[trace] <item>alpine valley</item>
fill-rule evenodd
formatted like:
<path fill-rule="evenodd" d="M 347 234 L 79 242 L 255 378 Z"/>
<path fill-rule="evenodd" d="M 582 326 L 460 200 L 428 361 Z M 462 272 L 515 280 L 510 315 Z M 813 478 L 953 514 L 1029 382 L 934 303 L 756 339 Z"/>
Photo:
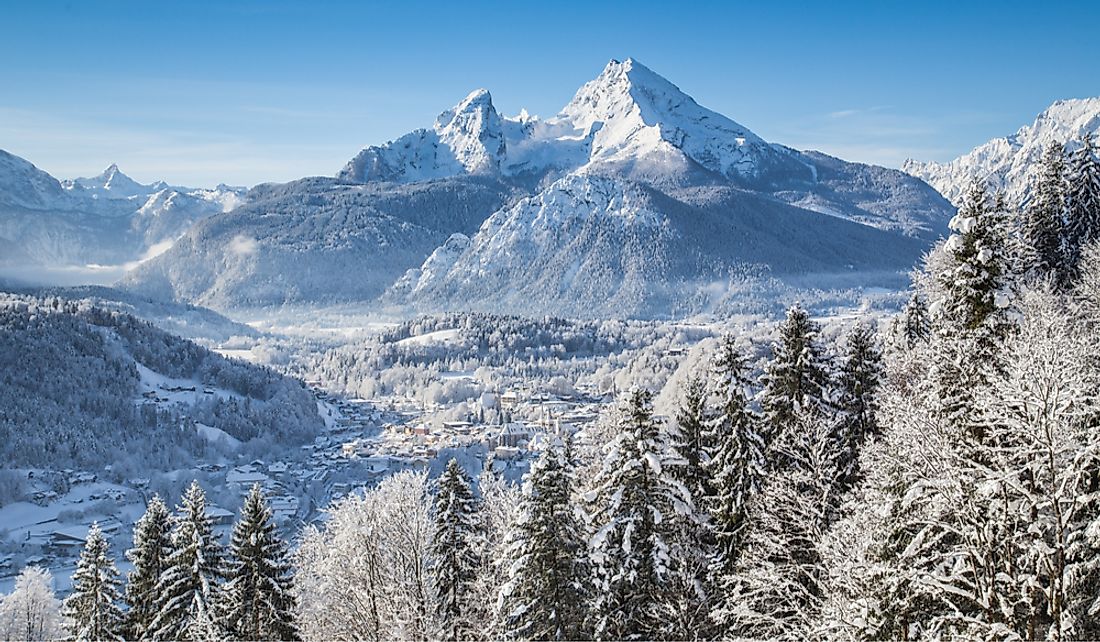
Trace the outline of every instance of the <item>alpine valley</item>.
<path fill-rule="evenodd" d="M 12 113 L 21 123 L 56 122 L 58 131 L 20 130 L 11 142 L 46 154 L 72 123 L 107 122 L 118 154 L 145 142 L 181 169 L 195 153 L 224 156 L 191 175 L 225 171 L 304 173 L 299 157 L 243 162 L 246 149 L 323 149 L 331 175 L 243 187 L 196 188 L 135 181 L 113 164 L 97 176 L 63 180 L 0 150 L 0 640 L 517 640 L 1100 640 L 1100 144 L 1100 98 L 1055 101 L 1033 123 L 947 163 L 908 161 L 897 170 L 776 144 L 707 107 L 635 59 L 612 60 L 552 116 L 501 115 L 487 89 L 474 90 L 425 128 L 355 152 L 325 137 L 351 138 L 352 108 L 326 104 L 357 77 L 355 110 L 384 122 L 386 109 L 367 99 L 428 65 L 441 77 L 440 51 L 459 57 L 490 50 L 530 82 L 526 60 L 506 59 L 506 38 L 468 37 L 501 17 L 455 5 L 479 24 L 373 30 L 352 40 L 313 32 L 315 7 L 230 2 L 171 7 L 171 30 L 149 20 L 159 3 L 73 26 L 65 34 L 137 25 L 156 42 L 144 63 L 192 73 L 150 80 L 115 58 L 122 81 L 39 68 L 48 55 L 26 63 L 42 92 L 87 90 L 75 106 L 95 115 Z M 877 97 L 931 92 L 896 73 L 896 84 L 859 78 Z M 794 106 L 826 115 L 829 102 L 800 74 Z M 838 116 L 861 131 L 851 150 L 882 133 L 871 125 L 900 115 Z M 444 27 L 463 40 L 463 47 L 419 46 L 420 35 Z M 744 87 L 729 64 L 712 77 L 727 89 Z M 87 161 L 75 143 L 46 163 Z M 757 29 L 723 27 L 722 35 L 749 42 Z M 358 35 L 357 2 L 337 14 Z M 705 12 L 664 11 L 659 18 L 673 22 Z M 832 40 L 815 52 L 827 64 L 839 48 Z M 201 133 L 176 131 L 178 121 L 211 128 Z M 183 37 L 183 63 L 165 57 Z M 875 158 L 901 158 L 885 140 Z M 293 38 L 269 38 L 280 20 Z M 271 122 L 291 141 L 271 142 Z"/>

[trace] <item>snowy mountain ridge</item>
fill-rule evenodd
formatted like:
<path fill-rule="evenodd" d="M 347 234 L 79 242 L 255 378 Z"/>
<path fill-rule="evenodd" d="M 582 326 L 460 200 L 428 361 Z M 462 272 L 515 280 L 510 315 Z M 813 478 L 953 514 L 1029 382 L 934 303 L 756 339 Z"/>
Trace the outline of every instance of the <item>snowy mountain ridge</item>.
<path fill-rule="evenodd" d="M 523 113 L 511 118 L 500 117 L 487 90 L 477 89 L 453 108 L 442 113 L 431 130 L 418 130 L 385 144 L 364 149 L 339 173 L 342 178 L 358 181 L 383 180 L 405 182 L 465 174 L 517 176 L 525 174 L 540 176 L 556 171 L 618 171 L 621 167 L 639 164 L 660 168 L 663 173 L 687 172 L 692 162 L 727 179 L 756 179 L 769 165 L 783 166 L 809 173 L 747 128 L 722 115 L 702 107 L 678 87 L 641 64 L 629 58 L 622 62 L 611 60 L 598 77 L 582 86 L 560 113 L 546 121 Z"/>
<path fill-rule="evenodd" d="M 672 83 L 635 60 L 610 61 L 596 78 L 584 84 L 558 114 L 545 120 L 525 113 L 502 118 L 486 89 L 475 90 L 425 128 L 362 150 L 332 180 L 318 177 L 252 189 L 245 206 L 198 223 L 166 253 L 139 266 L 125 277 L 122 285 L 148 296 L 162 296 L 227 309 L 306 301 L 379 301 L 426 311 L 460 309 L 583 316 L 665 316 L 704 308 L 716 302 L 732 274 L 791 275 L 905 271 L 944 231 L 954 208 L 930 186 L 904 173 L 771 144 L 733 120 L 702 107 Z M 356 279 L 331 279 L 336 272 L 355 274 Z"/>
<path fill-rule="evenodd" d="M 157 247 L 175 240 L 198 220 L 231 210 L 242 202 L 245 190 L 222 185 L 209 190 L 172 186 L 160 181 L 147 185 L 138 183 L 112 164 L 98 176 L 61 181 L 21 158 L 0 149 L 0 239 L 28 262 L 59 265 L 118 264 L 139 260 Z"/>
<path fill-rule="evenodd" d="M 1036 117 L 1032 124 L 1021 127 L 1015 134 L 991 140 L 975 148 L 966 154 L 946 163 L 907 161 L 902 166 L 903 171 L 928 182 L 954 203 L 958 203 L 974 176 L 987 180 L 992 189 L 1003 190 L 1010 199 L 1019 202 L 1027 195 L 1028 187 L 1043 150 L 1052 143 L 1064 143 L 1070 150 L 1087 134 L 1100 134 L 1100 97 L 1056 101 Z"/>

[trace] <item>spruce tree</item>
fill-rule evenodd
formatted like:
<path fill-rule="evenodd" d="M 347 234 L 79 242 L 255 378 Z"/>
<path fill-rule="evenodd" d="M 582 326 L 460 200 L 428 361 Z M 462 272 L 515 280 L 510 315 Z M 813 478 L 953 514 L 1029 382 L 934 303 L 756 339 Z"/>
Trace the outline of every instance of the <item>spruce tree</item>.
<path fill-rule="evenodd" d="M 690 495 L 673 470 L 684 462 L 674 449 L 667 429 L 653 418 L 650 393 L 634 388 L 618 408 L 618 433 L 605 448 L 606 453 L 590 493 L 594 506 L 591 518 L 594 534 L 589 544 L 594 578 L 594 634 L 599 639 L 649 639 L 667 637 L 670 617 L 677 617 L 692 605 L 680 603 L 681 593 L 672 590 L 679 563 L 684 557 L 682 535 L 684 521 L 696 517 Z M 675 602 L 667 602 L 670 592 Z"/>
<path fill-rule="evenodd" d="M 511 533 L 507 553 L 512 562 L 507 582 L 502 589 L 500 598 L 505 636 L 510 639 L 551 640 L 573 640 L 587 637 L 585 626 L 586 585 L 588 577 L 585 534 L 573 504 L 574 467 L 567 444 L 552 443 L 542 451 L 525 476 L 517 521 Z"/>
<path fill-rule="evenodd" d="M 173 551 L 171 536 L 172 518 L 166 505 L 159 496 L 154 495 L 135 527 L 133 537 L 133 547 L 126 554 L 134 569 L 128 574 L 125 592 L 125 601 L 128 607 L 126 615 L 126 638 L 136 640 L 146 640 L 152 637 L 151 625 L 157 614 L 158 604 L 157 586 L 161 574 L 167 566 L 167 562 Z"/>
<path fill-rule="evenodd" d="M 222 602 L 221 583 L 225 576 L 222 551 L 213 531 L 211 519 L 206 515 L 205 493 L 195 480 L 185 492 L 172 536 L 173 551 L 158 582 L 158 611 L 151 627 L 155 639 L 178 640 L 208 640 L 224 638 L 224 630 L 220 623 Z"/>
<path fill-rule="evenodd" d="M 837 466 L 842 492 L 852 488 L 859 479 L 859 451 L 867 438 L 879 431 L 875 415 L 877 404 L 877 392 L 880 382 L 882 364 L 880 352 L 876 344 L 874 327 L 867 323 L 860 323 L 854 327 L 848 337 L 845 355 L 839 374 L 839 419 L 837 451 L 839 459 Z"/>
<path fill-rule="evenodd" d="M 902 313 L 902 331 L 905 347 L 910 350 L 920 343 L 927 342 L 931 331 L 927 306 L 925 300 L 918 292 L 914 292 L 908 301 Z"/>
<path fill-rule="evenodd" d="M 747 520 L 747 507 L 750 496 L 758 490 L 764 467 L 764 443 L 760 433 L 761 418 L 749 408 L 751 382 L 746 374 L 746 365 L 732 337 L 728 335 L 721 343 L 713 363 L 714 391 L 718 404 L 712 423 L 715 449 L 708 466 L 715 493 L 707 507 L 713 526 L 718 549 L 716 572 L 726 572 L 737 559 Z"/>
<path fill-rule="evenodd" d="M 706 387 L 703 381 L 695 376 L 686 382 L 683 398 L 677 414 L 677 423 L 679 430 L 677 449 L 684 460 L 684 465 L 677 468 L 679 478 L 690 492 L 696 506 L 704 506 L 715 493 L 707 469 L 713 449 L 712 440 L 712 428 L 708 425 L 710 420 L 707 405 Z"/>
<path fill-rule="evenodd" d="M 73 638 L 80 640 L 122 640 L 124 636 L 123 616 L 119 604 L 119 573 L 110 555 L 108 543 L 97 523 L 93 523 L 88 533 L 85 545 L 72 578 L 72 594 L 64 601 L 62 613 L 68 620 L 68 625 Z"/>
<path fill-rule="evenodd" d="M 1063 244 L 1065 268 L 1070 280 L 1076 280 L 1083 250 L 1087 245 L 1100 239 L 1100 159 L 1093 135 L 1086 135 L 1079 148 L 1071 154 L 1068 165 L 1068 184 L 1066 198 L 1066 220 L 1065 235 Z"/>
<path fill-rule="evenodd" d="M 950 223 L 953 233 L 943 245 L 944 260 L 933 275 L 939 296 L 935 306 L 933 360 L 932 367 L 943 416 L 960 431 L 960 437 L 982 439 L 983 428 L 975 422 L 974 392 L 986 382 L 986 373 L 996 369 L 1000 347 L 1011 329 L 1008 310 L 1012 295 L 1007 246 L 1008 231 L 1005 213 L 994 208 L 981 181 L 973 181 L 962 206 Z"/>
<path fill-rule="evenodd" d="M 1056 282 L 1062 282 L 1064 267 L 1062 244 L 1064 233 L 1065 199 L 1066 195 L 1064 147 L 1059 143 L 1052 142 L 1044 151 L 1038 176 L 1025 211 L 1021 232 L 1025 252 L 1024 257 L 1029 265 L 1025 265 L 1023 272 L 1030 271 L 1038 277 L 1052 276 Z"/>
<path fill-rule="evenodd" d="M 786 320 L 781 324 L 779 340 L 774 344 L 772 361 L 767 366 L 764 378 L 765 385 L 762 395 L 762 404 L 766 419 L 764 437 L 770 453 L 768 464 L 782 468 L 789 463 L 781 453 L 790 447 L 784 442 L 800 438 L 794 434 L 798 414 L 810 405 L 824 410 L 829 407 L 829 366 L 817 339 L 819 327 L 798 304 L 788 310 Z"/>
<path fill-rule="evenodd" d="M 477 554 L 479 537 L 477 507 L 468 475 L 455 459 L 451 458 L 438 481 L 434 510 L 433 547 L 433 574 L 438 604 L 438 615 L 444 627 L 445 638 L 456 641 L 470 638 L 473 634 L 472 623 L 467 618 L 472 585 L 475 581 L 479 562 Z"/>
<path fill-rule="evenodd" d="M 295 621 L 296 602 L 292 590 L 292 570 L 286 545 L 276 533 L 273 515 L 260 487 L 257 483 L 252 488 L 241 509 L 240 518 L 234 527 L 231 540 L 228 579 L 225 588 L 226 605 L 225 624 L 237 640 L 298 640 L 299 635 Z"/>

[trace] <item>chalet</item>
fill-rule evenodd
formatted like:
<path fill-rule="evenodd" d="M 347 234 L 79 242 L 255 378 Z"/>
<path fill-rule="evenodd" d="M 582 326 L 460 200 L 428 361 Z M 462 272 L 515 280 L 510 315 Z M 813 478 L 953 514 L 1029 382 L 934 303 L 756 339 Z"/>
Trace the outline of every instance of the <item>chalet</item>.
<path fill-rule="evenodd" d="M 70 556 L 77 555 L 85 547 L 87 532 L 87 527 L 76 527 L 56 530 L 47 535 L 46 550 L 58 556 Z"/>

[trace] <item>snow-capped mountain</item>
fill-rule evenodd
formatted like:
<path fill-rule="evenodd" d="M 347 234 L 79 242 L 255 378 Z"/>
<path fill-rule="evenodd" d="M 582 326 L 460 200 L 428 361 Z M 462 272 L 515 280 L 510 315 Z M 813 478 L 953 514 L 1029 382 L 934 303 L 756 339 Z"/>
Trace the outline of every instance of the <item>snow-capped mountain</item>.
<path fill-rule="evenodd" d="M 525 114 L 503 119 L 496 111 L 489 92 L 481 88 L 439 116 L 433 130 L 418 130 L 389 143 L 364 149 L 340 173 L 341 178 L 365 182 L 375 180 L 405 182 L 463 174 L 519 176 L 583 170 L 615 172 L 636 171 L 651 178 L 670 177 L 700 167 L 732 180 L 753 180 L 776 168 L 810 178 L 812 169 L 776 149 L 740 124 L 702 107 L 673 84 L 637 62 L 629 59 L 623 62 L 612 60 L 597 78 L 585 84 L 559 114 L 545 121 Z"/>
<path fill-rule="evenodd" d="M 124 198 L 141 195 L 147 196 L 166 187 L 162 181 L 149 185 L 142 185 L 122 172 L 117 165 L 113 163 L 96 177 L 82 177 L 61 182 L 66 189 L 80 189 L 97 196 L 109 198 Z"/>
<path fill-rule="evenodd" d="M 1044 149 L 1051 143 L 1062 143 L 1072 150 L 1086 134 L 1100 134 L 1100 97 L 1057 101 L 1037 116 L 1033 124 L 1022 127 L 1013 135 L 994 139 L 947 163 L 907 161 L 902 166 L 903 171 L 927 181 L 956 205 L 971 181 L 976 177 L 987 181 L 992 189 L 1005 191 L 1009 198 L 1019 202 L 1027 195 L 1032 176 Z"/>
<path fill-rule="evenodd" d="M 410 270 L 387 294 L 386 301 L 407 303 L 424 310 L 446 309 L 497 310 L 531 314 L 554 313 L 577 317 L 662 316 L 699 311 L 714 304 L 732 278 L 736 280 L 764 265 L 775 274 L 818 273 L 889 270 L 916 259 L 925 245 L 921 240 L 801 209 L 730 186 L 661 191 L 639 182 L 576 172 L 559 179 L 544 190 L 494 213 L 472 238 L 455 236 L 434 252 L 419 269 Z"/>
<path fill-rule="evenodd" d="M 57 265 L 120 264 L 139 260 L 157 247 L 174 240 L 199 219 L 234 208 L 240 201 L 245 190 L 221 185 L 212 190 L 171 187 L 162 182 L 144 185 L 126 176 L 114 163 L 97 177 L 60 181 L 21 158 L 0 150 L 0 237 L 6 250 L 5 265 L 28 264 Z"/>
<path fill-rule="evenodd" d="M 383 301 L 425 309 L 469 308 L 579 314 L 661 315 L 738 274 L 766 270 L 777 275 L 907 269 L 944 230 L 954 209 L 930 186 L 902 172 L 859 164 L 766 142 L 746 127 L 701 106 L 673 84 L 634 60 L 612 61 L 556 115 L 545 120 L 525 113 L 506 119 L 497 112 L 489 92 L 479 89 L 439 116 L 433 126 L 360 151 L 334 179 L 315 178 L 252 189 L 241 208 L 197 223 L 170 251 L 141 265 L 124 279 L 125 287 L 222 309 L 294 301 Z"/>

